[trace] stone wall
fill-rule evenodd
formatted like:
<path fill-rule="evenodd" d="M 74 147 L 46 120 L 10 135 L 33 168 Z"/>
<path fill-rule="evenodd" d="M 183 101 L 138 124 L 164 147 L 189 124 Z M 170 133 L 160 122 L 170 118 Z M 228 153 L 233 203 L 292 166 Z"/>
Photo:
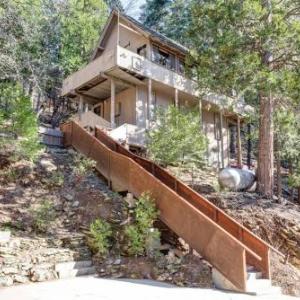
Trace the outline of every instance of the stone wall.
<path fill-rule="evenodd" d="M 18 237 L 7 237 L 0 239 L 0 286 L 9 286 L 15 283 L 26 283 L 30 281 L 35 282 L 50 280 L 58 278 L 58 275 L 55 268 L 58 263 L 82 260 L 86 260 L 91 258 L 91 254 L 89 250 L 85 245 L 85 236 L 78 234 L 76 235 L 58 238 Z"/>

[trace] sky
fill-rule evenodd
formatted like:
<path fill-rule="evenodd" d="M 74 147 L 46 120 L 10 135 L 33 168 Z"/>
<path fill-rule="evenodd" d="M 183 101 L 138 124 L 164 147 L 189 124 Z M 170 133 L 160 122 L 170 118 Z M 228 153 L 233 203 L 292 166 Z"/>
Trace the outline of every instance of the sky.
<path fill-rule="evenodd" d="M 140 9 L 139 9 L 141 5 L 145 3 L 145 0 L 121 0 L 122 3 L 125 9 L 127 14 L 137 19 L 139 19 L 138 18 L 140 14 Z"/>

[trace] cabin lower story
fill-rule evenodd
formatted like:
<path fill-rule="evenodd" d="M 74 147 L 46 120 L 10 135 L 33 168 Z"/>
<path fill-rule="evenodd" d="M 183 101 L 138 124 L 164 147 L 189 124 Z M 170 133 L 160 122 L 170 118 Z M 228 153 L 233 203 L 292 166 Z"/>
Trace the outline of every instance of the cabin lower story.
<path fill-rule="evenodd" d="M 203 131 L 207 138 L 208 142 L 206 153 L 206 158 L 208 165 L 218 170 L 233 164 L 240 165 L 242 164 L 240 157 L 242 152 L 240 138 L 241 119 L 237 115 L 225 110 L 220 110 L 219 107 L 204 100 L 200 101 L 197 98 L 153 81 L 148 80 L 147 84 L 124 86 L 124 83 L 117 80 L 111 79 L 106 86 L 91 93 L 83 93 L 77 94 L 76 100 L 78 104 L 78 112 L 79 120 L 84 117 L 84 112 L 91 112 L 101 118 L 107 127 L 109 127 L 118 134 L 124 127 L 126 132 L 142 132 L 150 128 L 155 121 L 155 110 L 159 107 L 166 108 L 170 105 L 174 105 L 178 107 L 187 107 L 199 111 L 199 120 L 202 119 L 202 125 Z M 93 117 L 90 113 L 87 117 L 87 122 L 92 122 Z M 142 146 L 141 138 L 137 135 L 138 142 L 135 144 Z"/>

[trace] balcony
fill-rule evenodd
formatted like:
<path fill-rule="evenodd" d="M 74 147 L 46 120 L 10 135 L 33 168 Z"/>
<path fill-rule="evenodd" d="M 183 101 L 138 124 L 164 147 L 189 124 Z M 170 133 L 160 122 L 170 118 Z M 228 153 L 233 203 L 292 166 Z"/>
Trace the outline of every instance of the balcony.
<path fill-rule="evenodd" d="M 85 86 L 91 86 L 101 82 L 101 74 L 111 75 L 118 78 L 126 81 L 130 81 L 130 74 L 135 75 L 142 77 L 148 78 L 177 89 L 188 94 L 195 96 L 197 95 L 196 87 L 196 83 L 179 74 L 164 67 L 120 46 L 117 46 L 116 48 L 102 55 L 78 71 L 74 73 L 64 80 L 61 94 L 64 96 L 69 94 L 76 89 L 82 88 Z"/>
<path fill-rule="evenodd" d="M 107 80 L 110 76 L 119 79 L 120 91 L 126 87 L 126 82 L 135 85 L 144 84 L 142 78 L 149 78 L 159 83 L 178 90 L 194 97 L 199 97 L 200 94 L 195 81 L 191 80 L 148 59 L 124 48 L 120 46 L 116 46 L 116 48 L 106 52 L 83 68 L 66 78 L 63 83 L 62 96 L 70 95 L 75 91 L 83 92 L 92 91 L 93 87 L 97 89 L 94 97 L 100 97 L 102 92 L 102 100 L 110 96 L 109 83 Z M 203 100 L 210 104 L 216 105 L 217 107 L 228 108 L 232 111 L 243 114 L 251 109 L 245 105 L 243 100 L 231 98 L 223 95 L 218 95 L 207 91 Z M 96 87 L 109 84 L 100 93 Z"/>
<path fill-rule="evenodd" d="M 178 90 L 197 97 L 197 84 L 193 81 L 173 71 L 168 69 L 141 56 L 120 46 L 117 46 L 117 65 L 121 68 L 125 69 L 129 71 L 151 79 L 174 88 L 178 89 Z"/>
<path fill-rule="evenodd" d="M 76 89 L 80 89 L 80 88 L 89 84 L 97 85 L 97 81 L 101 83 L 101 72 L 104 72 L 112 68 L 116 65 L 115 60 L 116 55 L 115 50 L 111 50 L 91 62 L 81 69 L 76 72 L 72 74 L 63 81 L 63 85 L 61 93 L 62 96 L 66 96 Z"/>

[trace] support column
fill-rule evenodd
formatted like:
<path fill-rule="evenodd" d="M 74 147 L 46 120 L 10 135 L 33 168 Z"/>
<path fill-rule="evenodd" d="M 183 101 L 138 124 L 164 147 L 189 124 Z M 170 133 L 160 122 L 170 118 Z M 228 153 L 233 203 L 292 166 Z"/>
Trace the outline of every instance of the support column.
<path fill-rule="evenodd" d="M 115 128 L 115 82 L 113 78 L 111 78 L 111 100 L 110 117 L 110 121 L 112 128 Z"/>
<path fill-rule="evenodd" d="M 151 114 L 152 96 L 152 81 L 150 78 L 148 81 L 148 94 L 146 108 L 146 129 L 148 129 L 150 128 Z"/>
<path fill-rule="evenodd" d="M 223 168 L 225 167 L 224 160 L 224 146 L 223 129 L 223 113 L 221 109 L 220 112 L 220 136 L 221 150 L 220 148 L 221 156 L 221 167 Z"/>
<path fill-rule="evenodd" d="M 88 112 L 89 108 L 88 103 L 85 104 L 84 112 Z"/>
<path fill-rule="evenodd" d="M 247 133 L 248 137 L 247 142 L 247 164 L 250 171 L 251 168 L 251 162 L 252 146 L 251 129 L 251 123 L 247 124 Z"/>
<path fill-rule="evenodd" d="M 242 168 L 242 154 L 241 137 L 241 131 L 240 118 L 238 115 L 237 120 L 237 159 L 238 167 L 241 168 Z"/>
<path fill-rule="evenodd" d="M 202 101 L 203 100 L 199 99 L 199 119 L 200 129 L 202 132 L 204 128 L 203 127 L 203 114 L 202 105 Z"/>
<path fill-rule="evenodd" d="M 175 107 L 177 107 L 178 109 L 179 105 L 179 94 L 178 89 L 175 88 Z"/>
<path fill-rule="evenodd" d="M 79 106 L 78 108 L 79 120 L 81 120 L 83 111 L 83 107 L 84 103 L 83 97 L 81 94 L 79 97 Z"/>

